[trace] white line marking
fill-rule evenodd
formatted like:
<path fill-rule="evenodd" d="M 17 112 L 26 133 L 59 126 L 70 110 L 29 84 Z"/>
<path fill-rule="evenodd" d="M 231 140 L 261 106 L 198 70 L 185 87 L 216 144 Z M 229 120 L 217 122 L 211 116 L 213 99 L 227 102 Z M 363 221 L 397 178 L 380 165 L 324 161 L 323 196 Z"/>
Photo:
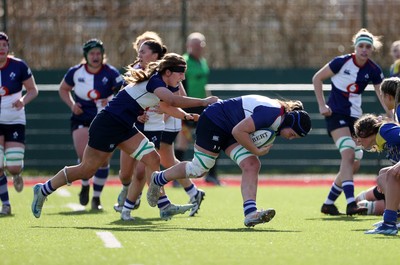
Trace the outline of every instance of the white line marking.
<path fill-rule="evenodd" d="M 115 237 L 111 232 L 96 232 L 96 234 L 103 242 L 105 247 L 108 248 L 122 248 L 122 246 L 121 244 Z"/>
<path fill-rule="evenodd" d="M 69 203 L 65 206 L 73 210 L 74 211 L 83 211 L 85 210 L 85 206 L 79 205 L 81 204 L 73 203 Z"/>
<path fill-rule="evenodd" d="M 62 188 L 56 190 L 57 195 L 61 196 L 62 197 L 71 197 L 71 193 L 66 189 Z"/>

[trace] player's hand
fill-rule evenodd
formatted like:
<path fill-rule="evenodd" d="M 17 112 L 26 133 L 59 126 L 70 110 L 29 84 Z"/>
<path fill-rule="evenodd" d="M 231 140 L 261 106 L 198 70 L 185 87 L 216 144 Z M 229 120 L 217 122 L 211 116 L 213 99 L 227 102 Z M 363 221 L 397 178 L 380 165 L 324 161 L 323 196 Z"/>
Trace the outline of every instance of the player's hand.
<path fill-rule="evenodd" d="M 199 114 L 193 113 L 188 113 L 190 114 L 185 114 L 184 119 L 184 120 L 197 122 L 200 116 Z"/>
<path fill-rule="evenodd" d="M 258 150 L 257 154 L 254 155 L 261 156 L 268 154 L 273 145 L 274 144 L 268 144 L 270 145 L 263 146 L 259 148 L 258 149 Z"/>
<path fill-rule="evenodd" d="M 146 112 L 145 113 L 137 117 L 137 120 L 142 123 L 144 123 L 148 121 L 149 119 L 149 117 Z"/>
<path fill-rule="evenodd" d="M 328 117 L 332 115 L 332 111 L 329 106 L 325 105 L 323 106 L 319 106 L 319 110 L 320 114 L 326 117 Z"/>
<path fill-rule="evenodd" d="M 82 107 L 80 103 L 74 103 L 71 109 L 74 114 L 77 115 L 81 115 L 83 112 L 82 108 L 80 107 Z"/>
<path fill-rule="evenodd" d="M 107 104 L 108 103 L 108 99 L 98 99 L 97 101 L 96 99 L 96 104 L 99 106 L 104 108 Z"/>
<path fill-rule="evenodd" d="M 211 96 L 204 99 L 203 107 L 204 105 L 205 107 L 214 103 L 218 101 L 219 99 L 219 98 L 215 96 Z"/>
<path fill-rule="evenodd" d="M 20 99 L 18 99 L 18 100 L 13 103 L 12 102 L 12 107 L 15 108 L 17 109 L 15 110 L 21 110 L 24 106 L 24 104 L 22 100 Z"/>

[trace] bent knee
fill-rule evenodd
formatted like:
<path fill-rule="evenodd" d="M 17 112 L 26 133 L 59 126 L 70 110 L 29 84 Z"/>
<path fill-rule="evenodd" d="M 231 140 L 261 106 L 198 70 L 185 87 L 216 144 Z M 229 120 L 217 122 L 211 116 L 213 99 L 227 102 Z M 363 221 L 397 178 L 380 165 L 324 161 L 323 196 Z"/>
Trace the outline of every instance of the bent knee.
<path fill-rule="evenodd" d="M 259 172 L 261 168 L 261 163 L 258 157 L 254 156 L 250 156 L 242 161 L 241 162 L 239 166 L 243 172 Z"/>

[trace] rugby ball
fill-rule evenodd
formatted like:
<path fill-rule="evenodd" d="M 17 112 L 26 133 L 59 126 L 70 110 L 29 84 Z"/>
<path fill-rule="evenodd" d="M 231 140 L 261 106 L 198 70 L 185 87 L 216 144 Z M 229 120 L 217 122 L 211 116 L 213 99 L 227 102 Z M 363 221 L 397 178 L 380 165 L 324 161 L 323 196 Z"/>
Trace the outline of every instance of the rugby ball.
<path fill-rule="evenodd" d="M 259 148 L 264 146 L 269 145 L 273 143 L 276 137 L 276 136 L 275 132 L 271 129 L 265 128 L 261 129 L 260 129 L 250 134 L 250 137 L 255 145 L 256 146 Z"/>

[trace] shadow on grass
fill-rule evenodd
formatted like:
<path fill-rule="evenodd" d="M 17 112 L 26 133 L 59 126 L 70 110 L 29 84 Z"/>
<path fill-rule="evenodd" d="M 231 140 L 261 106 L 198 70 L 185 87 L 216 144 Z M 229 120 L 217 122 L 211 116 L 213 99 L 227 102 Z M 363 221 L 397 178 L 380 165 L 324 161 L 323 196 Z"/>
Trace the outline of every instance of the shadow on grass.
<path fill-rule="evenodd" d="M 104 214 L 105 212 L 106 211 L 98 210 L 79 210 L 73 211 L 73 210 L 71 211 L 63 211 L 56 213 L 50 213 L 47 215 L 59 215 L 72 216 L 87 215 L 91 215 Z"/>
<path fill-rule="evenodd" d="M 353 216 L 339 215 L 341 216 L 327 216 L 312 218 L 307 218 L 304 220 L 311 221 L 347 221 L 356 222 L 372 220 L 376 220 L 376 218 L 370 217 L 369 218 L 363 217 L 360 218 L 360 216 L 357 217 Z"/>
<path fill-rule="evenodd" d="M 151 232 L 182 231 L 205 232 L 222 232 L 245 233 L 300 233 L 303 231 L 297 230 L 280 230 L 259 226 L 255 228 L 248 228 L 244 227 L 238 228 L 197 228 L 180 226 L 162 225 L 159 218 L 142 219 L 142 218 L 135 217 L 135 220 L 131 221 L 127 221 L 117 220 L 112 222 L 108 225 L 100 226 L 32 226 L 30 228 L 50 229 L 68 229 L 89 230 L 104 231 L 127 232 Z"/>
<path fill-rule="evenodd" d="M 208 232 L 242 232 L 249 233 L 253 232 L 258 233 L 262 232 L 275 233 L 299 233 L 303 231 L 295 230 L 278 230 L 270 228 L 265 229 L 259 226 L 256 228 L 189 228 L 183 229 L 189 231 Z"/>

